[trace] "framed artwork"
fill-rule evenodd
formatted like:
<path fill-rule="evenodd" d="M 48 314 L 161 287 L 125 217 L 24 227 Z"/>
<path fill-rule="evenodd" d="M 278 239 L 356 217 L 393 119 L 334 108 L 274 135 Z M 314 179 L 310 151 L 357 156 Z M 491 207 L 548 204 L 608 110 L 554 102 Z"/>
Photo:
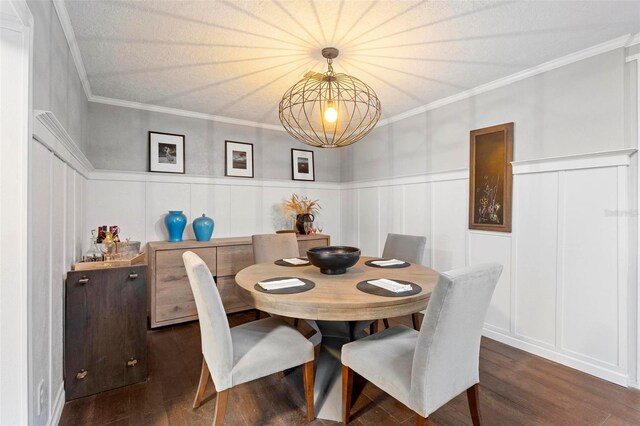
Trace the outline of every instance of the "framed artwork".
<path fill-rule="evenodd" d="M 315 181 L 314 166 L 314 152 L 309 150 L 291 149 L 292 161 L 292 180 Z"/>
<path fill-rule="evenodd" d="M 149 171 L 153 172 L 174 173 L 185 174 L 185 136 L 181 135 L 149 131 Z"/>
<path fill-rule="evenodd" d="M 253 144 L 249 143 L 230 141 L 225 141 L 225 176 L 234 177 L 239 177 L 254 178 Z"/>
<path fill-rule="evenodd" d="M 513 138 L 514 123 L 508 123 L 470 131 L 470 169 L 469 212 L 469 229 L 503 232 L 511 232 L 512 182 Z"/>

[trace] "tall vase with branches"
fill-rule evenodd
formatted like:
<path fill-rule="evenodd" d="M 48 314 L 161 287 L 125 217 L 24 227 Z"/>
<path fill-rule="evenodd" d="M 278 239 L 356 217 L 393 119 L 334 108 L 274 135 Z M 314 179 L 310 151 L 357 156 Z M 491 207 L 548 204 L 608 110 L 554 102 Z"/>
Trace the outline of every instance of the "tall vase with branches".
<path fill-rule="evenodd" d="M 294 229 L 300 234 L 307 234 L 309 229 L 311 228 L 316 216 L 321 208 L 319 204 L 318 200 L 312 200 L 305 196 L 301 196 L 297 194 L 292 194 L 291 198 L 287 200 L 283 203 L 284 210 L 295 215 Z"/>

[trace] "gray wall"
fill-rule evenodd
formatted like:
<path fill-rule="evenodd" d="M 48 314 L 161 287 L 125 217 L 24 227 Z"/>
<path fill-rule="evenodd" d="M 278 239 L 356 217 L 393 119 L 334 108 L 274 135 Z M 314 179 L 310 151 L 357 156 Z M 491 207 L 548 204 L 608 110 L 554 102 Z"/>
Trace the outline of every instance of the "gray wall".
<path fill-rule="evenodd" d="M 514 160 L 533 159 L 635 147 L 636 143 L 629 137 L 625 138 L 625 73 L 624 69 L 625 59 L 624 49 L 618 49 L 529 78 L 374 130 L 369 136 L 346 150 L 342 163 L 342 181 L 348 181 L 394 177 L 466 168 L 469 162 L 469 134 L 471 130 L 507 122 L 515 122 L 514 149 Z"/>
<path fill-rule="evenodd" d="M 38 1 L 28 0 L 28 5 L 33 16 L 34 24 L 33 107 L 35 109 L 52 111 L 56 117 L 74 140 L 80 149 L 84 151 L 84 142 L 86 138 L 88 102 L 79 77 L 57 14 L 51 1 Z"/>
<path fill-rule="evenodd" d="M 86 154 L 96 169 L 136 171 L 147 171 L 149 154 L 148 131 L 155 131 L 180 134 L 185 134 L 185 168 L 187 174 L 218 176 L 224 176 L 224 164 L 225 140 L 254 143 L 255 177 L 267 179 L 291 179 L 291 148 L 314 150 L 315 181 L 336 182 L 340 180 L 340 154 L 339 150 L 314 149 L 296 141 L 284 131 L 267 130 L 245 126 L 234 125 L 199 119 L 96 103 L 89 104 L 89 119 L 90 135 L 88 139 Z"/>

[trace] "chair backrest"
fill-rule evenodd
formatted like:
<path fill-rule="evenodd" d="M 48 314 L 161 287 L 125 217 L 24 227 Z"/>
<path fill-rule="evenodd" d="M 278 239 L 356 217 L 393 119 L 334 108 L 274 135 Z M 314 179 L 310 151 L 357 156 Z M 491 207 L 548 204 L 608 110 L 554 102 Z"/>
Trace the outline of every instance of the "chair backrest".
<path fill-rule="evenodd" d="M 394 258 L 408 262 L 421 265 L 426 245 L 426 237 L 422 236 L 418 236 L 398 234 L 388 233 L 382 255 L 383 258 Z"/>
<path fill-rule="evenodd" d="M 252 240 L 254 259 L 254 263 L 272 262 L 279 259 L 297 257 L 299 256 L 299 251 L 297 239 L 294 233 L 284 233 L 282 234 L 269 234 L 253 235 Z"/>
<path fill-rule="evenodd" d="M 459 394 L 473 385 L 479 382 L 479 355 L 481 335 L 487 311 L 495 288 L 503 268 L 499 263 L 490 263 L 481 265 L 457 269 L 442 274 L 431 296 L 418 338 L 412 366 L 411 397 L 416 405 L 422 407 L 427 416 Z"/>
<path fill-rule="evenodd" d="M 217 391 L 221 391 L 232 387 L 231 372 L 233 365 L 233 348 L 229 324 L 226 315 L 216 284 L 209 269 L 203 260 L 194 253 L 187 250 L 182 256 L 196 304 L 199 319 L 202 345 L 202 352 L 210 371 Z"/>

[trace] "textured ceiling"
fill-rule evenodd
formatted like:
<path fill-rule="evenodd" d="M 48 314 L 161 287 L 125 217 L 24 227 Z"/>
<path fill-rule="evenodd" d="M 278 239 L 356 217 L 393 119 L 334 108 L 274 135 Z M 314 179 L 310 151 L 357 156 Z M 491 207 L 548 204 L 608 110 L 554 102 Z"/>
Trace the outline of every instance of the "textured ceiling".
<path fill-rule="evenodd" d="M 357 76 L 375 89 L 382 103 L 384 117 L 389 117 L 585 48 L 640 30 L 640 2 L 595 2 L 539 1 L 535 2 L 391 1 L 255 1 L 194 2 L 172 1 L 65 1 L 93 94 L 101 96 L 265 123 L 278 123 L 278 104 L 283 93 L 309 70 L 323 71 L 327 68 L 320 53 L 323 47 L 334 46 L 341 50 L 333 68 Z"/>

